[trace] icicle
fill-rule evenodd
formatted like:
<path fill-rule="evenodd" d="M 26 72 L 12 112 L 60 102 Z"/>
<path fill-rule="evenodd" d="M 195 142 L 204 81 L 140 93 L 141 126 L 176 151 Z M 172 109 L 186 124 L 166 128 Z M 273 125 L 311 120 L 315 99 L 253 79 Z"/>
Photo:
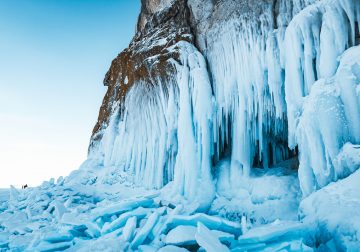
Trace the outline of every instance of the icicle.
<path fill-rule="evenodd" d="M 109 124 L 104 133 L 98 152 L 102 153 L 105 167 L 116 166 L 120 169 L 129 173 L 134 179 L 135 183 L 141 184 L 148 188 L 160 188 L 169 181 L 173 179 L 174 160 L 177 146 L 175 137 L 176 131 L 176 122 L 177 113 L 172 109 L 177 107 L 174 95 L 176 92 L 174 89 L 175 83 L 170 83 L 164 84 L 157 80 L 157 85 L 151 85 L 144 83 L 136 83 L 130 90 L 127 95 L 123 106 L 125 109 L 120 113 L 121 108 L 118 104 L 111 117 Z"/>
<path fill-rule="evenodd" d="M 207 207 L 214 196 L 214 187 L 211 176 L 211 142 L 212 116 L 213 112 L 211 87 L 207 72 L 204 58 L 192 45 L 186 42 L 180 42 L 176 45 L 181 48 L 182 56 L 181 60 L 182 65 L 175 63 L 178 73 L 179 96 L 178 137 L 178 153 L 176 162 L 174 179 L 175 185 L 175 193 L 181 193 L 188 199 L 192 201 L 196 199 L 196 201 L 203 205 L 200 207 Z"/>
<path fill-rule="evenodd" d="M 217 110 L 216 123 L 214 133 L 214 137 L 217 144 L 216 156 L 220 156 L 231 137 L 231 170 L 235 179 L 242 174 L 249 175 L 256 154 L 259 161 L 263 161 L 264 167 L 270 166 L 269 160 L 274 160 L 269 153 L 269 143 L 286 142 L 287 122 L 285 117 L 286 113 L 286 106 L 284 96 L 284 85 L 283 54 L 282 49 L 285 27 L 295 13 L 301 10 L 304 6 L 313 1 L 280 1 L 280 13 L 277 19 L 279 29 L 274 31 L 273 12 L 266 8 L 257 20 L 245 15 L 217 25 L 205 36 L 208 46 L 206 53 L 212 77 Z M 283 157 L 277 157 L 275 161 L 282 161 L 288 157 L 288 153 L 284 150 Z"/>

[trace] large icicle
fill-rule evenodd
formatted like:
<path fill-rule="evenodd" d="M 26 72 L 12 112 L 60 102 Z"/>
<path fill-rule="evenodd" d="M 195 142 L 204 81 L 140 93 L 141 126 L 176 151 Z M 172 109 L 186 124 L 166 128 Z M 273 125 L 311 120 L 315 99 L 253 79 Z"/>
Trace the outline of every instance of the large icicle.
<path fill-rule="evenodd" d="M 212 150 L 211 146 L 212 140 L 212 126 L 213 108 L 212 103 L 213 101 L 211 87 L 206 68 L 206 64 L 202 55 L 198 52 L 194 46 L 186 42 L 179 42 L 176 46 L 182 47 L 181 64 L 175 63 L 178 73 L 179 97 L 178 138 L 178 152 L 175 169 L 175 175 L 174 179 L 175 185 L 175 192 L 182 194 L 190 200 L 196 200 L 201 204 L 208 205 L 214 196 L 214 187 L 211 176 L 211 160 Z"/>

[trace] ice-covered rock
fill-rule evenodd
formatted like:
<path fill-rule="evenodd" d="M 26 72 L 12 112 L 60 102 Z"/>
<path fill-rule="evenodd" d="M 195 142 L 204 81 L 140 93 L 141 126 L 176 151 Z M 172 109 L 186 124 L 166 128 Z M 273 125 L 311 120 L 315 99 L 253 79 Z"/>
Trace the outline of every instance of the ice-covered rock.
<path fill-rule="evenodd" d="M 187 200 L 199 203 L 198 210 L 206 210 L 215 194 L 213 183 L 215 173 L 211 166 L 226 156 L 230 156 L 230 184 L 236 188 L 242 177 L 251 175 L 253 166 L 271 167 L 295 156 L 300 152 L 300 173 L 301 187 L 305 196 L 341 176 L 330 171 L 336 156 L 344 143 L 347 127 L 351 135 L 349 141 L 353 144 L 358 144 L 358 113 L 356 80 L 348 80 L 346 76 L 358 74 L 357 66 L 347 71 L 339 61 L 339 56 L 347 49 L 356 45 L 359 35 L 358 29 L 359 3 L 353 0 L 290 1 L 286 0 L 262 2 L 246 1 L 236 2 L 228 0 L 211 3 L 201 0 L 176 0 L 166 2 L 165 7 L 155 8 L 157 2 L 144 1 L 138 25 L 138 32 L 129 47 L 116 58 L 106 76 L 104 83 L 109 87 L 99 114 L 99 120 L 95 127 L 89 150 L 89 159 L 98 161 L 98 165 L 107 169 L 114 167 L 124 172 L 126 179 L 135 184 L 158 189 L 173 181 L 174 199 L 184 196 Z M 323 118 L 311 122 L 313 126 L 306 128 L 308 114 L 312 113 L 308 107 L 322 99 L 318 91 L 310 92 L 315 82 L 331 78 L 335 73 L 342 80 L 340 97 L 345 109 L 338 107 L 339 117 L 328 118 L 327 114 L 318 112 Z M 330 129 L 321 130 L 328 119 L 332 122 Z M 314 144 L 309 144 L 312 135 L 324 138 L 314 140 Z M 338 136 L 335 141 L 325 135 L 333 133 Z M 321 155 L 319 162 L 314 161 L 314 155 Z M 333 104 L 339 104 L 334 96 Z"/>
<path fill-rule="evenodd" d="M 357 22 L 360 6 L 358 1 L 348 0 L 343 1 L 333 0 L 322 0 L 312 5 L 300 12 L 290 23 L 286 30 L 285 41 L 286 52 L 292 52 L 285 55 L 285 88 L 289 126 L 289 145 L 293 147 L 296 145 L 295 135 L 297 122 L 302 110 L 303 97 L 307 96 L 316 80 L 323 78 L 329 78 L 333 76 L 337 70 L 339 64 L 338 57 L 348 48 L 355 45 L 355 22 Z"/>
<path fill-rule="evenodd" d="M 230 180 L 230 170 L 231 160 L 224 161 L 216 168 L 218 172 L 216 186 L 217 196 L 210 209 L 210 213 L 226 217 L 240 222 L 242 215 L 247 220 L 246 227 L 255 226 L 272 222 L 277 219 L 286 220 L 297 220 L 298 216 L 297 209 L 302 195 L 300 188 L 296 169 L 279 167 L 266 170 L 262 169 L 252 169 L 252 174 L 250 178 L 239 178 L 237 187 L 232 186 Z"/>
<path fill-rule="evenodd" d="M 336 73 L 333 77 L 325 79 L 321 79 L 312 86 L 310 94 L 303 102 L 303 110 L 299 121 L 296 135 L 301 153 L 300 157 L 299 178 L 302 191 L 305 196 L 331 182 L 347 176 L 360 166 L 359 159 L 354 157 L 348 161 L 341 160 L 345 152 L 341 152 L 343 145 L 346 149 L 354 149 L 348 153 L 356 152 L 356 148 L 349 148 L 350 143 L 359 144 L 360 133 L 358 129 L 360 114 L 359 94 L 356 94 L 356 89 L 359 84 L 360 79 L 357 72 L 357 67 L 360 63 L 360 46 L 348 49 L 342 56 Z"/>
<path fill-rule="evenodd" d="M 300 209 L 300 216 L 304 221 L 316 226 L 316 235 L 318 244 L 322 244 L 333 243 L 337 251 L 357 251 L 360 247 L 360 214 L 359 210 L 360 204 L 360 188 L 359 184 L 360 178 L 360 170 L 357 170 L 355 173 L 346 178 L 334 183 L 332 183 L 307 197 L 301 202 Z"/>

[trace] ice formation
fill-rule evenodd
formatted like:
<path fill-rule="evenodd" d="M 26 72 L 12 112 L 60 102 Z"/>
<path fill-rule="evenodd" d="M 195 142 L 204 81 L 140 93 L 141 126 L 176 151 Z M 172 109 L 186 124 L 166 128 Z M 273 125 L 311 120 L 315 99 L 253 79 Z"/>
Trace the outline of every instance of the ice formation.
<path fill-rule="evenodd" d="M 308 149 L 308 152 L 300 155 L 300 159 L 299 176 L 303 193 L 307 195 L 319 188 L 322 188 L 330 182 L 347 176 L 353 172 L 357 167 L 353 165 L 349 165 L 341 161 L 342 158 L 340 152 L 347 142 L 355 143 L 359 143 L 360 108 L 359 97 L 356 91 L 360 79 L 356 72 L 360 62 L 360 47 L 356 47 L 348 49 L 341 58 L 339 67 L 334 77 L 326 79 L 321 79 L 313 84 L 310 95 L 305 100 L 303 106 L 303 111 L 299 121 L 297 132 L 297 140 L 301 149 Z"/>
<path fill-rule="evenodd" d="M 349 174 L 346 167 L 336 164 L 336 157 L 345 142 L 359 143 L 359 97 L 356 91 L 359 80 L 356 71 L 356 67 L 359 63 L 359 49 L 355 47 L 348 50 L 339 62 L 339 58 L 347 48 L 355 45 L 355 23 L 360 12 L 359 1 L 323 1 L 307 8 L 294 18 L 287 29 L 285 41 L 287 50 L 293 53 L 286 57 L 285 67 L 286 71 L 285 86 L 288 111 L 289 131 L 289 146 L 299 145 L 300 157 L 299 177 L 304 195 L 308 195 L 313 191 Z"/>
<path fill-rule="evenodd" d="M 220 150 L 226 143 L 231 145 L 231 167 L 236 181 L 239 176 L 239 168 L 243 168 L 245 174 L 249 174 L 258 144 L 260 158 L 266 167 L 273 165 L 289 157 L 289 152 L 284 145 L 284 138 L 288 138 L 289 147 L 294 148 L 299 144 L 301 173 L 305 173 L 304 169 L 327 170 L 326 166 L 332 164 L 318 163 L 309 164 L 306 160 L 310 157 L 328 159 L 321 147 L 310 143 L 316 139 L 310 137 L 306 143 L 300 138 L 299 120 L 303 110 L 304 97 L 310 94 L 311 86 L 319 79 L 332 77 L 338 69 L 338 57 L 348 48 L 355 45 L 355 34 L 359 28 L 355 24 L 359 18 L 359 1 L 321 1 L 308 6 L 293 18 L 286 29 L 281 25 L 286 25 L 286 18 L 279 15 L 278 20 L 279 28 L 271 33 L 272 22 L 271 18 L 265 14 L 259 17 L 260 24 L 237 20 L 221 24 L 208 37 L 206 42 L 210 45 L 207 51 L 217 105 L 217 127 L 220 129 L 218 139 Z M 359 137 L 360 132 L 353 132 L 359 129 L 357 121 L 360 116 L 358 112 L 359 105 L 355 99 L 356 79 L 343 92 L 352 92 L 352 97 L 345 99 L 346 94 L 342 93 L 342 100 L 356 108 L 347 112 L 347 120 L 352 121 L 352 143 L 358 143 L 354 136 Z M 306 196 L 311 190 L 305 187 L 305 183 L 314 188 L 320 188 L 330 182 L 342 176 L 333 176 L 326 181 L 318 183 L 314 182 L 310 176 L 300 176 L 303 191 Z M 328 134 L 336 134 L 340 138 L 346 134 L 342 127 L 346 125 L 345 121 L 336 118 L 332 121 L 338 125 L 338 131 L 328 129 Z M 335 143 L 324 143 L 329 150 Z M 328 124 L 329 120 L 323 118 L 321 123 Z M 321 127 L 317 121 L 313 127 Z M 338 151 L 331 154 L 333 159 Z M 330 136 L 324 138 L 330 141 Z M 307 125 L 302 128 L 310 129 Z M 325 113 L 319 110 L 320 115 Z M 284 6 L 288 4 L 281 2 Z M 287 136 L 287 126 L 289 132 Z"/>
<path fill-rule="evenodd" d="M 336 183 L 333 183 L 317 191 L 301 202 L 300 209 L 300 217 L 312 225 L 314 225 L 317 232 L 319 243 L 324 251 L 359 251 L 359 242 L 360 214 L 358 210 L 360 201 L 359 197 L 360 193 L 359 181 L 360 177 L 360 169 L 348 177 Z M 359 157 L 360 152 L 358 146 L 356 156 Z"/>
<path fill-rule="evenodd" d="M 44 182 L 42 186 L 19 191 L 15 188 L 0 191 L 0 251 L 34 250 L 39 251 L 99 251 L 107 249 L 118 251 L 221 251 L 312 251 L 317 245 L 328 251 L 360 249 L 358 214 L 358 183 L 360 160 L 360 3 L 356 0 L 291 0 L 269 1 L 144 0 L 135 38 L 128 48 L 113 63 L 104 83 L 109 86 L 89 148 L 89 156 L 80 169 L 57 181 Z M 342 222 L 347 213 L 354 217 L 354 222 Z M 338 208 L 333 214 L 327 210 Z"/>
<path fill-rule="evenodd" d="M 101 152 L 104 167 L 115 166 L 127 172 L 136 184 L 159 189 L 171 181 L 176 185 L 175 192 L 194 202 L 199 188 L 204 193 L 203 202 L 210 202 L 214 195 L 212 163 L 230 157 L 231 184 L 237 187 L 239 178 L 250 175 L 252 166 L 271 167 L 295 156 L 298 148 L 300 155 L 299 177 L 304 195 L 344 176 L 340 170 L 334 175 L 329 175 L 333 160 L 346 140 L 354 144 L 359 144 L 358 120 L 359 116 L 357 95 L 348 88 L 343 88 L 341 98 L 347 107 L 357 104 L 353 110 L 345 109 L 346 121 L 334 118 L 333 128 L 316 135 L 322 124 L 327 124 L 331 119 L 323 118 L 321 123 L 312 121 L 314 132 L 306 133 L 311 128 L 301 127 L 306 123 L 307 103 L 313 104 L 320 98 L 310 92 L 315 82 L 331 78 L 339 68 L 338 59 L 343 52 L 356 44 L 358 31 L 359 2 L 350 0 L 296 1 L 292 4 L 285 0 L 279 2 L 279 15 L 274 19 L 271 11 L 265 7 L 258 20 L 252 20 L 245 14 L 213 25 L 206 34 L 199 34 L 200 48 L 204 55 L 188 42 L 181 41 L 165 50 L 180 53 L 180 62 L 172 60 L 175 70 L 172 78 L 165 83 L 159 78 L 150 85 L 141 82 L 134 84 L 127 94 L 123 103 L 126 112 L 120 113 L 122 105 L 114 102 L 112 116 L 100 142 L 100 148 L 91 151 L 97 155 Z M 337 148 L 334 142 L 324 134 L 337 134 Z M 351 139 L 345 136 L 347 122 L 350 123 Z M 320 156 L 325 158 L 316 161 L 312 156 Z M 346 92 L 354 94 L 346 100 Z M 340 84 L 356 86 L 356 79 L 353 84 Z M 312 97 L 314 101 L 304 102 Z M 314 137 L 306 136 L 314 133 Z M 310 145 L 309 140 L 316 143 Z M 316 111 L 325 116 L 322 111 Z"/>
<path fill-rule="evenodd" d="M 103 159 L 103 167 L 116 166 L 132 175 L 135 183 L 143 185 L 148 188 L 160 188 L 170 181 L 175 181 L 175 192 L 183 195 L 191 201 L 204 202 L 208 205 L 213 197 L 213 184 L 211 176 L 212 130 L 213 102 L 210 83 L 206 68 L 205 60 L 201 54 L 194 46 L 186 42 L 180 42 L 168 49 L 178 51 L 182 57 L 180 63 L 173 61 L 177 73 L 172 83 L 158 83 L 157 87 L 149 87 L 144 83 L 137 83 L 129 92 L 124 103 L 125 109 L 124 116 L 119 118 L 120 105 L 116 104 L 108 126 L 98 149 L 93 151 L 94 158 Z M 175 87 L 178 82 L 178 89 Z"/>

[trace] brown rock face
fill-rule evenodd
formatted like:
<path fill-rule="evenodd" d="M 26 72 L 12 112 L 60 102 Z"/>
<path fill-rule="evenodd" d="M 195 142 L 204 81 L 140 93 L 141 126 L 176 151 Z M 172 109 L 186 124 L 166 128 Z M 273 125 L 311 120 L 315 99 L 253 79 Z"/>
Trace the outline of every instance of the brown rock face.
<path fill-rule="evenodd" d="M 127 49 L 122 52 L 113 60 L 110 68 L 106 74 L 104 84 L 108 89 L 102 103 L 99 113 L 98 120 L 94 128 L 90 143 L 90 147 L 102 137 L 101 130 L 107 127 L 112 110 L 112 106 L 117 102 L 122 104 L 127 93 L 132 86 L 140 82 L 150 85 L 157 85 L 155 81 L 160 79 L 162 83 L 168 83 L 167 79 L 172 78 L 174 72 L 173 65 L 169 63 L 169 59 L 173 59 L 179 62 L 179 56 L 176 50 L 169 50 L 167 49 L 180 41 L 186 41 L 192 43 L 193 39 L 189 23 L 189 11 L 184 0 L 171 1 L 159 0 L 154 1 L 150 0 L 142 0 L 142 6 L 141 13 L 138 20 L 137 33 Z M 160 11 L 156 8 L 160 6 Z"/>

